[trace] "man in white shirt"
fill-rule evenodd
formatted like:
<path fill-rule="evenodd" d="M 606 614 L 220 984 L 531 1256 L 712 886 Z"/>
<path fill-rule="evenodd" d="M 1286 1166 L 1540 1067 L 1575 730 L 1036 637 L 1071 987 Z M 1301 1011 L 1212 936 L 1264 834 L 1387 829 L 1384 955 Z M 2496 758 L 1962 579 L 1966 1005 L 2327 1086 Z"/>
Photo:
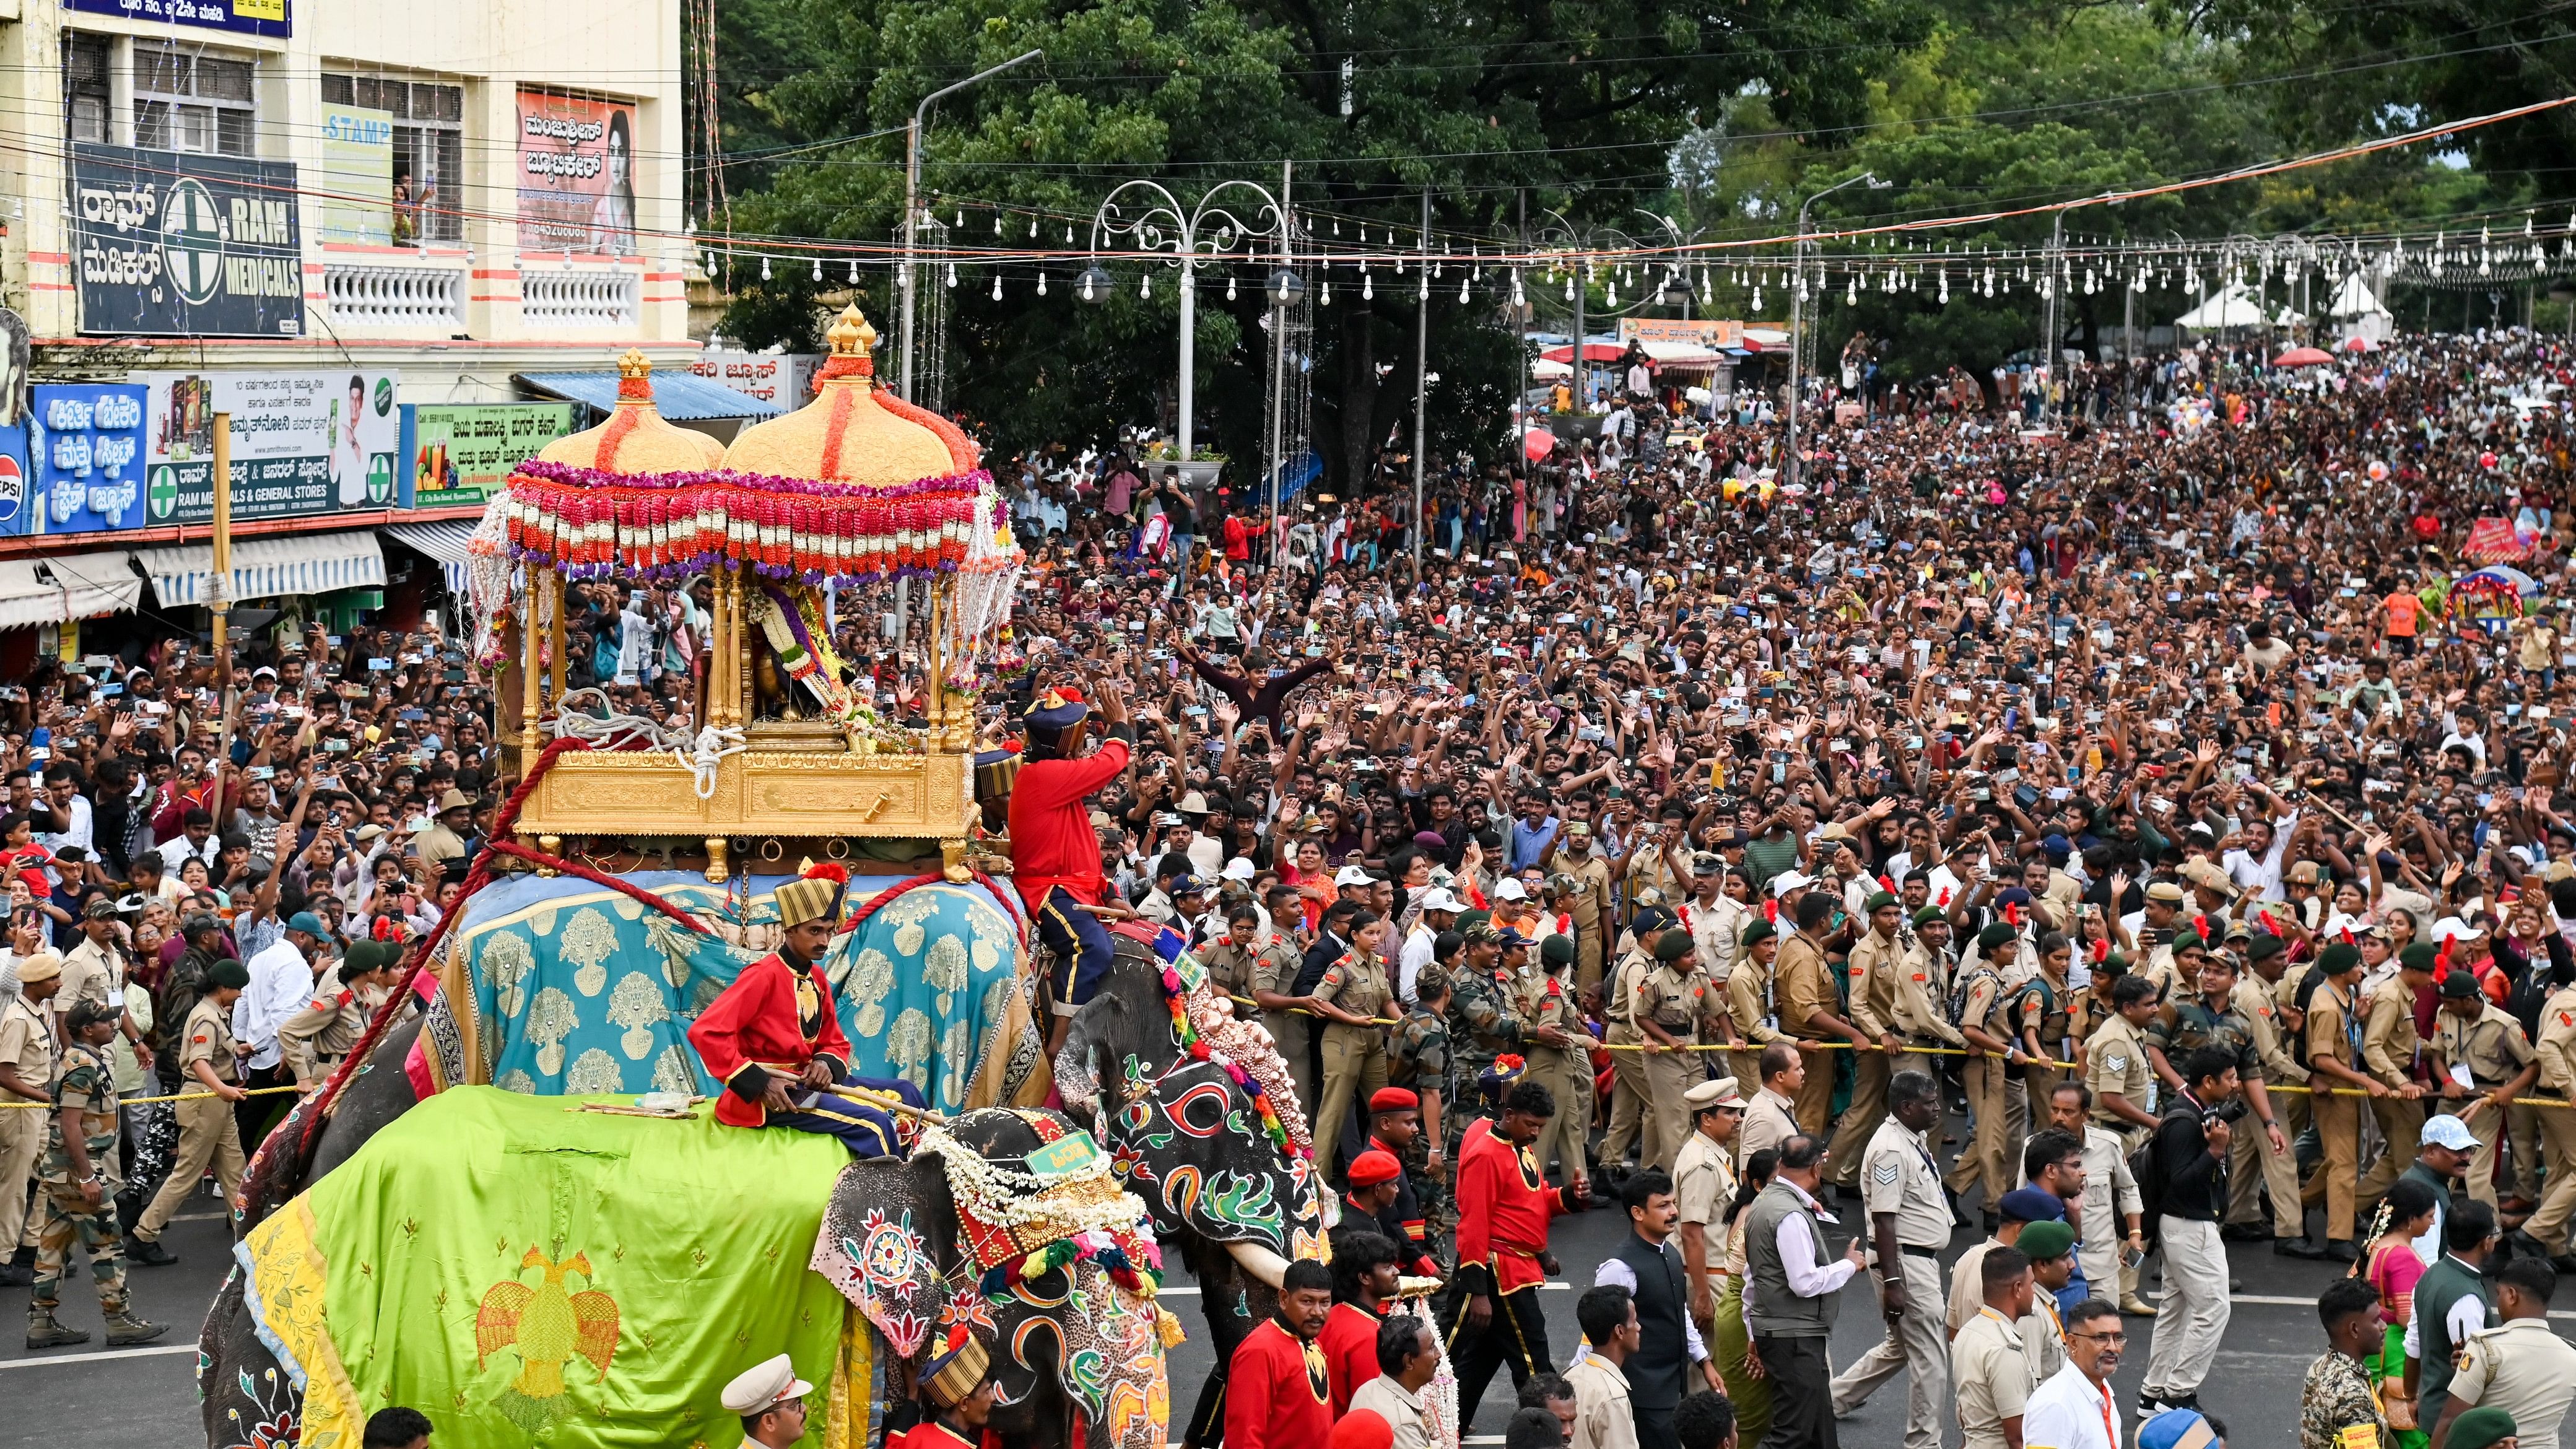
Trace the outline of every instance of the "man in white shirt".
<path fill-rule="evenodd" d="M 2107 1299 L 2088 1298 L 2068 1312 L 2064 1321 L 2068 1362 L 2029 1397 L 2023 1410 L 2022 1437 L 2023 1449 L 2120 1449 L 2117 1408 L 2109 1382 L 2120 1365 L 2126 1337 L 2118 1307 Z"/>
<path fill-rule="evenodd" d="M 279 940 L 247 961 L 249 984 L 233 1007 L 231 1030 L 242 1056 L 246 1088 L 285 1085 L 293 1079 L 283 1068 L 278 1029 L 307 1003 L 315 983 L 314 962 L 330 932 L 319 917 L 309 912 L 298 912 L 288 920 Z M 255 1096 L 239 1106 L 244 1154 L 253 1153 L 276 1104 L 269 1098 Z"/>
<path fill-rule="evenodd" d="M 1800 1133 L 1780 1141 L 1777 1174 L 1748 1210 L 1745 1321 L 1774 1392 L 1772 1432 L 1784 1442 L 1835 1449 L 1838 1443 L 1831 1402 L 1827 1348 L 1839 1292 L 1865 1264 L 1862 1246 L 1856 1239 L 1840 1259 L 1827 1259 L 1820 1225 L 1831 1221 L 1815 1198 L 1825 1152 L 1816 1136 Z"/>
<path fill-rule="evenodd" d="M 1414 1000 L 1415 985 L 1422 968 L 1433 963 L 1437 934 L 1451 929 L 1463 905 L 1447 888 L 1433 886 L 1425 892 L 1415 926 L 1404 942 L 1400 955 L 1397 994 L 1408 1005 Z"/>

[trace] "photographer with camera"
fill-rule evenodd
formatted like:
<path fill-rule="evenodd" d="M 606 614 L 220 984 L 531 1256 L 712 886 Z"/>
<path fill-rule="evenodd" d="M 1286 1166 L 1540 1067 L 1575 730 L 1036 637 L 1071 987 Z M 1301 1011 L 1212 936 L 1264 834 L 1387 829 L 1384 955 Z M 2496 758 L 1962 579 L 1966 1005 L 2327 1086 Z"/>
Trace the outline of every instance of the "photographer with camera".
<path fill-rule="evenodd" d="M 2215 1358 L 2230 1317 L 2229 1268 L 2218 1227 L 2227 1206 L 2227 1163 L 2236 1122 L 2247 1114 L 2234 1051 L 2211 1044 L 2188 1053 L 2181 1068 L 2188 1085 L 2168 1102 L 2152 1139 L 2150 1161 L 2162 1190 L 2157 1197 L 2158 1235 L 2165 1257 L 2165 1293 L 2158 1308 L 2150 1358 L 2139 1407 L 2141 1419 L 2170 1408 L 2199 1409 L 2197 1390 Z"/>

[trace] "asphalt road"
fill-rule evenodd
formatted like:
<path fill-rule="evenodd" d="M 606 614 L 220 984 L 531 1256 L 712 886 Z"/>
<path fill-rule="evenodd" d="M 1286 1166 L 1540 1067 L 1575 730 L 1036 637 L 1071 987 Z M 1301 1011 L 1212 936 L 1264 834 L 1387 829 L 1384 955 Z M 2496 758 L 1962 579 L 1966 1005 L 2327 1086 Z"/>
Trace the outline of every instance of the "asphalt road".
<path fill-rule="evenodd" d="M 0 1404 L 8 1405 L 0 1445 L 59 1443 L 189 1445 L 202 1439 L 193 1379 L 196 1330 L 224 1275 L 230 1234 L 210 1196 L 173 1224 L 164 1241 L 182 1260 L 173 1266 L 129 1272 L 137 1305 L 146 1318 L 174 1325 L 168 1339 L 141 1350 L 104 1350 L 99 1343 L 29 1355 L 14 1330 L 27 1290 L 0 1288 Z M 2337 1268 L 2275 1256 L 2265 1245 L 2230 1245 L 2237 1286 L 2223 1353 L 2201 1396 L 2237 1446 L 2294 1446 L 2300 1382 L 2323 1343 L 2312 1303 Z M 1193 1335 L 1171 1355 L 1175 1423 L 1187 1416 L 1211 1362 L 1192 1285 L 1176 1271 L 1170 1304 Z M 1588 1285 L 1590 1268 L 1614 1250 L 1625 1228 L 1622 1214 L 1603 1210 L 1560 1222 L 1553 1246 L 1577 1284 Z M 1844 1444 L 1895 1448 L 1904 1432 L 1905 1390 L 1902 1377 L 1891 1380 L 1840 1427 Z M 1832 1357 L 1839 1366 L 1861 1356 L 1880 1335 L 1874 1302 L 1865 1285 L 1849 1286 L 1838 1316 Z M 1577 1344 L 1572 1283 L 1543 1289 L 1551 1353 L 1561 1364 Z M 2152 1342 L 2152 1320 L 2130 1319 L 2128 1353 L 2115 1382 L 2124 1408 L 2134 1403 Z M 1509 1380 L 1500 1376 L 1470 1428 L 1473 1439 L 1496 1444 L 1512 1406 Z M 75 1326 L 100 1332 L 95 1299 L 68 1294 L 66 1318 Z M 2554 1317 L 2562 1334 L 2576 1339 L 2576 1292 Z M 1977 1235 L 1963 1231 L 1954 1238 L 1953 1251 L 1969 1246 Z"/>

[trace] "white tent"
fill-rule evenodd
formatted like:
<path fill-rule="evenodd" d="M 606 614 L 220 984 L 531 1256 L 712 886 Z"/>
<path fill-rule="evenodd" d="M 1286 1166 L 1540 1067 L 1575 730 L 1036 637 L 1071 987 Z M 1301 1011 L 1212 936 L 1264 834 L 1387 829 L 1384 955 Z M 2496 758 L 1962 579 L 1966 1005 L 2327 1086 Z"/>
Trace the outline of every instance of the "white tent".
<path fill-rule="evenodd" d="M 2338 319 L 2364 316 L 2374 314 L 2387 315 L 2387 310 L 2363 280 L 2359 271 L 2346 276 L 2325 309 L 2325 314 Z"/>
<path fill-rule="evenodd" d="M 2241 285 L 2231 285 L 2208 297 L 2198 306 L 2175 320 L 2174 326 L 2197 331 L 2206 331 L 2237 327 L 2253 327 L 2262 325 L 2262 312 L 2252 293 Z M 2298 314 L 2285 307 L 2274 312 L 2274 325 L 2287 326 L 2303 320 Z"/>

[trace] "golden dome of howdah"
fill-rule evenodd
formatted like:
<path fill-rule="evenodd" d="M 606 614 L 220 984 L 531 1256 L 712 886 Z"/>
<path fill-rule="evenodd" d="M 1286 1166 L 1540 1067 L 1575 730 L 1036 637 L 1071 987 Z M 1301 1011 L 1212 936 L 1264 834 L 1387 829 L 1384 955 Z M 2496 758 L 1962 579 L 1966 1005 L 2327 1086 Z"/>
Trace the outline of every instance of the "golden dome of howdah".
<path fill-rule="evenodd" d="M 815 400 L 797 411 L 747 428 L 724 454 L 724 467 L 742 473 L 885 487 L 965 474 L 975 468 L 979 451 L 952 422 L 886 394 L 874 384 L 871 351 L 878 336 L 855 306 L 845 308 L 826 334 L 832 352 L 819 373 Z"/>
<path fill-rule="evenodd" d="M 700 471 L 717 466 L 723 456 L 723 443 L 706 434 L 678 427 L 662 417 L 655 408 L 650 380 L 651 362 L 640 350 L 631 348 L 618 359 L 619 381 L 617 405 L 602 424 L 551 442 L 536 455 L 539 460 L 627 476 Z"/>

